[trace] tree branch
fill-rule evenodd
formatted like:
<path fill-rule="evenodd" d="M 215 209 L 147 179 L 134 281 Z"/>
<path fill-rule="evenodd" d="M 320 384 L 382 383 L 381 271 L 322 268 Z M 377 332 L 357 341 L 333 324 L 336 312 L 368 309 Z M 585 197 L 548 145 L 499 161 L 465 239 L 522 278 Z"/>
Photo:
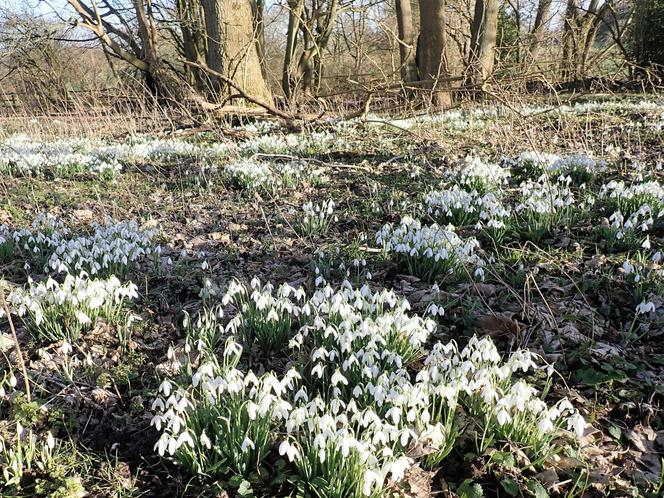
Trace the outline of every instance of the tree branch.
<path fill-rule="evenodd" d="M 210 68 L 206 65 L 193 62 L 182 59 L 181 62 L 189 66 L 195 67 L 217 78 L 237 91 L 239 96 L 248 101 L 264 109 L 269 113 L 288 121 L 292 121 L 302 119 L 301 117 L 278 109 L 273 105 L 265 102 L 258 98 L 247 93 L 231 79 L 224 75 Z"/>

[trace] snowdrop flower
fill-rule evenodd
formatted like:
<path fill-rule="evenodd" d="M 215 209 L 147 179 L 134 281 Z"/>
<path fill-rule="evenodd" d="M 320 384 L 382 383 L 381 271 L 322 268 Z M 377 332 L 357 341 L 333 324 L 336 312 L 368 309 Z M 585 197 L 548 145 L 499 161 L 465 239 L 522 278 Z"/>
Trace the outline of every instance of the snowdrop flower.
<path fill-rule="evenodd" d="M 255 451 L 255 446 L 253 441 L 249 438 L 245 437 L 242 443 L 241 448 L 244 453 L 250 449 Z"/>
<path fill-rule="evenodd" d="M 172 455 L 175 451 L 175 450 L 185 444 L 186 444 L 192 448 L 195 446 L 193 440 L 191 436 L 188 432 L 184 431 L 186 432 L 181 433 L 177 440 L 176 445 L 173 451 L 169 451 Z M 169 450 L 171 449 L 169 446 Z"/>
<path fill-rule="evenodd" d="M 202 431 L 199 440 L 202 446 L 208 449 L 212 449 L 212 444 L 210 440 L 206 434 L 205 431 Z"/>
<path fill-rule="evenodd" d="M 284 440 L 279 447 L 279 454 L 282 456 L 286 455 L 289 461 L 292 462 L 299 457 L 299 452 L 295 446 L 291 444 L 288 440 Z"/>
<path fill-rule="evenodd" d="M 55 440 L 51 432 L 49 431 L 48 430 L 46 440 L 46 444 L 49 449 L 49 450 L 53 450 L 55 446 Z"/>
<path fill-rule="evenodd" d="M 397 482 L 403 479 L 405 475 L 406 470 L 413 464 L 413 460 L 408 457 L 401 457 L 396 460 L 392 462 L 388 465 L 387 474 L 391 474 L 393 481 Z"/>
<path fill-rule="evenodd" d="M 644 300 L 636 307 L 637 314 L 646 314 L 652 312 L 654 312 L 656 308 L 655 304 L 652 302 L 647 302 Z"/>
<path fill-rule="evenodd" d="M 382 483 L 384 479 L 382 474 L 380 472 L 372 470 L 367 470 L 364 475 L 363 482 L 362 491 L 365 496 L 371 495 L 374 488 Z"/>
<path fill-rule="evenodd" d="M 311 372 L 312 376 L 316 376 L 320 378 L 322 378 L 324 369 L 324 365 L 320 364 L 315 365 Z"/>
<path fill-rule="evenodd" d="M 75 310 L 75 316 L 76 318 L 79 322 L 80 323 L 84 325 L 92 323 L 92 321 L 88 315 L 87 315 L 83 312 L 79 310 Z"/>
<path fill-rule="evenodd" d="M 340 383 L 346 385 L 348 385 L 348 380 L 341 373 L 339 369 L 337 369 L 334 373 L 331 378 L 331 382 L 332 386 L 335 386 Z"/>
<path fill-rule="evenodd" d="M 165 406 L 163 400 L 160 398 L 155 398 L 152 403 L 151 407 L 152 411 L 163 411 L 165 410 Z"/>
<path fill-rule="evenodd" d="M 444 314 L 444 308 L 434 303 L 433 303 L 428 306 L 427 311 L 430 315 L 435 316 L 443 316 Z"/>
<path fill-rule="evenodd" d="M 509 422 L 511 418 L 508 412 L 503 409 L 502 409 L 498 412 L 497 416 L 497 420 L 500 425 L 504 425 Z"/>
<path fill-rule="evenodd" d="M 568 429 L 572 429 L 580 439 L 583 435 L 585 430 L 588 425 L 582 416 L 578 412 L 575 412 L 569 417 L 568 422 Z"/>
<path fill-rule="evenodd" d="M 538 428 L 541 432 L 546 433 L 551 431 L 555 428 L 549 416 L 543 416 L 538 423 Z"/>
<path fill-rule="evenodd" d="M 170 396 L 172 387 L 171 383 L 167 380 L 165 380 L 160 384 L 159 389 L 159 391 L 165 396 Z"/>
<path fill-rule="evenodd" d="M 63 354 L 65 355 L 69 355 L 72 351 L 72 347 L 67 341 L 63 341 L 63 342 L 60 349 Z"/>

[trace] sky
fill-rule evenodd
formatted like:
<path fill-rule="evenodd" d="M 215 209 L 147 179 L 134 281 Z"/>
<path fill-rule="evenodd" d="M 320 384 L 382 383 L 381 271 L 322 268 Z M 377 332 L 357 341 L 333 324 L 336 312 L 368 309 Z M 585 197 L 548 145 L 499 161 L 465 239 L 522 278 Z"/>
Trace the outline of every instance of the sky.
<path fill-rule="evenodd" d="M 73 12 L 68 5 L 66 0 L 0 0 L 0 8 L 6 8 L 15 11 L 20 11 L 22 10 L 40 15 L 53 16 L 53 12 L 57 11 L 66 16 L 70 15 Z"/>

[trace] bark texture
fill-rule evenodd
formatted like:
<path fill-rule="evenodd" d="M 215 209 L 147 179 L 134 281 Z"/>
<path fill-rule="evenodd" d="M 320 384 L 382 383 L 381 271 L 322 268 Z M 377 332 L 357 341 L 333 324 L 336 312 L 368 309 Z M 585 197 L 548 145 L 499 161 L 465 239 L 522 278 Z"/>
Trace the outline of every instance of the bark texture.
<path fill-rule="evenodd" d="M 302 95 L 312 95 L 319 89 L 323 68 L 323 60 L 322 53 L 328 44 L 340 9 L 339 0 L 288 0 L 288 7 L 289 13 L 285 55 L 282 70 L 282 88 L 287 99 L 293 100 Z M 297 62 L 294 61 L 298 52 Z"/>
<path fill-rule="evenodd" d="M 272 102 L 272 94 L 263 75 L 257 45 L 257 36 L 254 24 L 256 7 L 252 0 L 201 0 L 204 13 L 207 38 L 207 65 L 213 70 L 227 77 L 249 94 L 267 102 Z M 213 83 L 220 97 L 226 97 L 234 92 L 221 81 L 213 78 Z"/>
<path fill-rule="evenodd" d="M 201 65 L 205 65 L 207 48 L 202 8 L 199 0 L 177 0 L 176 5 L 176 10 L 182 36 L 182 50 L 183 54 L 188 61 Z M 185 70 L 188 82 L 197 90 L 201 91 L 205 89 L 206 77 L 200 70 L 187 66 Z"/>
<path fill-rule="evenodd" d="M 529 62 L 535 61 L 539 53 L 549 20 L 552 0 L 539 0 L 536 16 L 531 33 L 531 40 L 529 48 Z"/>
<path fill-rule="evenodd" d="M 476 0 L 475 9 L 471 31 L 471 50 L 469 60 L 469 67 L 471 75 L 471 80 L 476 84 L 480 84 L 488 79 L 492 75 L 495 58 L 495 52 L 498 20 L 499 0 Z"/>
<path fill-rule="evenodd" d="M 585 78 L 589 55 L 595 40 L 599 26 L 611 6 L 611 2 L 605 2 L 600 5 L 600 0 L 591 0 L 586 7 L 582 9 L 581 0 L 568 0 L 564 17 L 563 48 L 561 67 L 561 76 L 564 81 L 570 81 Z"/>
<path fill-rule="evenodd" d="M 449 84 L 446 80 L 448 73 L 444 56 L 446 43 L 445 29 L 446 25 L 445 10 L 445 0 L 419 0 L 420 10 L 420 36 L 418 41 L 417 58 L 420 78 L 431 91 L 431 104 L 440 107 L 445 107 L 451 105 L 451 96 L 449 90 Z"/>
<path fill-rule="evenodd" d="M 396 0 L 396 9 L 401 69 L 400 70 L 403 83 L 418 81 L 418 76 L 416 54 L 415 35 L 414 30 L 411 4 L 410 0 Z"/>

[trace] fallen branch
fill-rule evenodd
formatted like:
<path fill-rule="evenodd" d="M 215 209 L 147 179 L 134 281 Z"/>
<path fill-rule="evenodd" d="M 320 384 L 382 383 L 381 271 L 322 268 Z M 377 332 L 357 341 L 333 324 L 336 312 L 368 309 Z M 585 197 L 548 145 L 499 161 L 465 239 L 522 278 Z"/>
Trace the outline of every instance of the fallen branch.
<path fill-rule="evenodd" d="M 280 110 L 273 105 L 265 102 L 258 98 L 247 93 L 238 85 L 226 76 L 210 68 L 206 65 L 201 64 L 185 60 L 181 61 L 190 66 L 195 67 L 219 79 L 237 91 L 239 97 L 264 109 L 270 113 L 285 120 L 290 122 L 298 120 L 302 120 L 302 117 Z"/>
<path fill-rule="evenodd" d="M 23 355 L 13 322 L 11 317 L 11 313 L 4 296 L 4 287 L 0 289 L 0 295 L 1 305 L 6 315 L 16 348 L 16 352 L 20 369 L 21 369 L 26 393 L 26 399 L 29 403 L 31 400 L 31 396 L 28 376 L 26 367 L 23 359 Z"/>
<path fill-rule="evenodd" d="M 353 169 L 368 172 L 373 172 L 370 168 L 363 166 L 351 164 L 335 163 L 330 163 L 314 158 L 301 157 L 284 154 L 276 154 L 256 153 L 251 156 L 251 159 L 269 158 L 276 159 L 280 159 L 296 161 L 311 162 L 323 167 L 343 169 Z"/>

